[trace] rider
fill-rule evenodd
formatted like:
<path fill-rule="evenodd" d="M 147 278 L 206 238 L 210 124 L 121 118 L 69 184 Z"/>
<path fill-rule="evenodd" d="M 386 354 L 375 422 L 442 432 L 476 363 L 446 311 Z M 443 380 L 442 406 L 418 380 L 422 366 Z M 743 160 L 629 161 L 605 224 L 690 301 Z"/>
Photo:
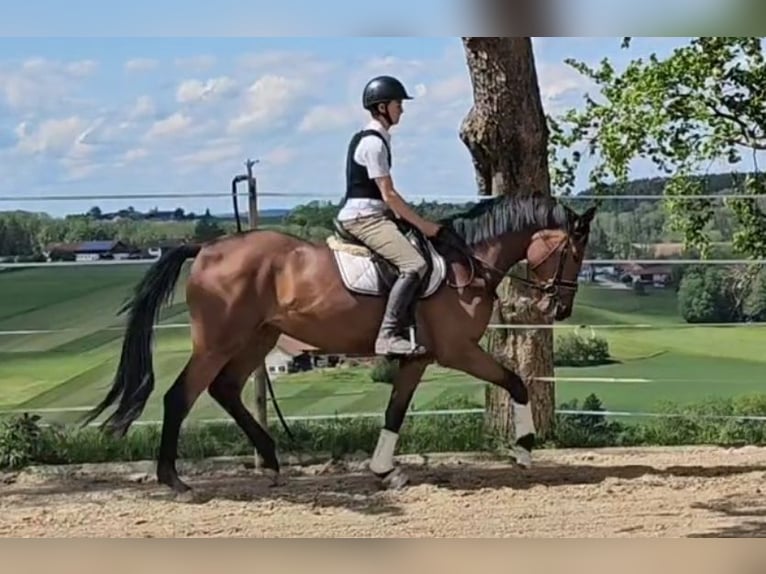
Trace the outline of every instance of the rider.
<path fill-rule="evenodd" d="M 372 116 L 365 129 L 355 134 L 349 144 L 346 163 L 347 190 L 337 220 L 347 232 L 397 267 L 399 275 L 389 294 L 384 317 L 375 344 L 375 353 L 405 355 L 424 353 L 424 349 L 419 344 L 412 348 L 410 342 L 399 335 L 405 314 L 415 300 L 416 292 L 427 268 L 424 258 L 401 232 L 393 218 L 402 218 L 421 230 L 428 237 L 434 237 L 439 229 L 438 225 L 421 217 L 413 211 L 395 189 L 391 175 L 390 128 L 398 123 L 403 112 L 402 101 L 413 99 L 398 79 L 385 75 L 372 78 L 363 89 L 362 105 Z"/>

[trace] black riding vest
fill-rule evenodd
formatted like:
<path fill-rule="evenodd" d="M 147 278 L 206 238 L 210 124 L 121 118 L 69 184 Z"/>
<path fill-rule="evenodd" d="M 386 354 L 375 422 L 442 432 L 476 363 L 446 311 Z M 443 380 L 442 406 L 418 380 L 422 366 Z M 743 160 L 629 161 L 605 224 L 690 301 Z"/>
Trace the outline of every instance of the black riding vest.
<path fill-rule="evenodd" d="M 376 130 L 372 129 L 365 129 L 355 134 L 350 141 L 347 152 L 346 169 L 346 192 L 343 204 L 348 198 L 382 199 L 380 191 L 374 180 L 369 177 L 366 167 L 356 162 L 353 157 L 357 147 L 362 137 L 369 135 L 375 136 L 381 139 L 386 147 L 389 165 L 390 167 L 392 163 L 391 151 L 388 143 L 382 134 Z"/>

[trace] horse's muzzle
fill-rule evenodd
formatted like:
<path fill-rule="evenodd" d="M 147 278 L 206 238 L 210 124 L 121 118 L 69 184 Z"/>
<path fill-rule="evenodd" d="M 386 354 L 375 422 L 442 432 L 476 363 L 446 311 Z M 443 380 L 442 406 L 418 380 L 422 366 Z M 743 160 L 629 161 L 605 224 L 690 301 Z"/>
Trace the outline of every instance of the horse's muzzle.
<path fill-rule="evenodd" d="M 571 316 L 572 308 L 559 302 L 555 305 L 554 316 L 555 321 L 561 321 L 565 320 Z"/>

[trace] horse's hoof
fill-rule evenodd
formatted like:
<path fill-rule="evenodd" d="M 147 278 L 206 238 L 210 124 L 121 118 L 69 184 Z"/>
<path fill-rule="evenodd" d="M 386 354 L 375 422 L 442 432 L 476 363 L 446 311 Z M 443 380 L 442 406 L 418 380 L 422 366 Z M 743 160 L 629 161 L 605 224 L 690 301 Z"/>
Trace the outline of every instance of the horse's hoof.
<path fill-rule="evenodd" d="M 286 478 L 277 471 L 273 469 L 264 469 L 263 474 L 268 480 L 270 487 L 284 486 L 286 483 Z"/>
<path fill-rule="evenodd" d="M 158 483 L 168 488 L 178 501 L 185 497 L 187 498 L 193 496 L 191 487 L 181 480 L 176 473 L 161 472 L 158 473 L 157 478 Z"/>
<path fill-rule="evenodd" d="M 519 445 L 515 445 L 513 449 L 513 459 L 515 463 L 519 466 L 526 469 L 530 468 L 532 464 L 531 451 Z"/>
<path fill-rule="evenodd" d="M 388 490 L 400 490 L 409 484 L 409 478 L 404 471 L 402 471 L 400 467 L 396 467 L 381 479 L 381 485 Z"/>
<path fill-rule="evenodd" d="M 195 501 L 195 496 L 196 492 L 189 488 L 188 490 L 182 491 L 175 491 L 175 500 L 180 503 L 191 503 Z"/>

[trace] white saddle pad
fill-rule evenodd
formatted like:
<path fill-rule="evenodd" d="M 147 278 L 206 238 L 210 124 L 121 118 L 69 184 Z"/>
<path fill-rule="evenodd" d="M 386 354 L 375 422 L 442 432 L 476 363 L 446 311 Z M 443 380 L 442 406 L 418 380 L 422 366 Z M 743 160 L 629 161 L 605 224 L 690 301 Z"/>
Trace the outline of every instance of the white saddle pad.
<path fill-rule="evenodd" d="M 379 274 L 376 266 L 369 256 L 359 255 L 340 250 L 333 250 L 334 256 L 339 268 L 342 279 L 346 287 L 353 292 L 369 295 L 381 295 L 386 291 L 386 287 Z M 442 256 L 435 251 L 429 243 L 429 248 L 433 262 L 433 269 L 427 287 L 421 295 L 421 299 L 432 295 L 439 287 L 446 277 L 446 265 Z"/>

